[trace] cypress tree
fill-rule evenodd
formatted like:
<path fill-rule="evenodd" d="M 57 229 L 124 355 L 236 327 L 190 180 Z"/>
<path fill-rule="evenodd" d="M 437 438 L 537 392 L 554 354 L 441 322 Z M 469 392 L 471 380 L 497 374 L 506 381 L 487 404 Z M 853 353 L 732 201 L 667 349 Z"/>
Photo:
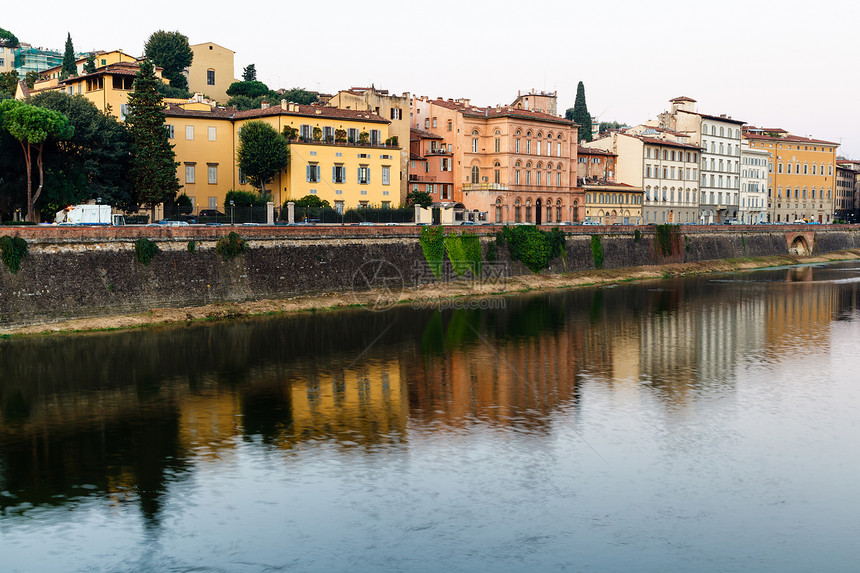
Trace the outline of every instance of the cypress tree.
<path fill-rule="evenodd" d="M 577 87 L 577 91 L 572 115 L 572 119 L 579 127 L 578 140 L 592 141 L 592 134 L 591 130 L 592 120 L 591 116 L 587 109 L 584 86 L 581 80 Z"/>
<path fill-rule="evenodd" d="M 140 63 L 140 69 L 135 78 L 133 89 L 128 98 L 128 110 L 126 121 L 131 139 L 133 156 L 131 171 L 131 177 L 136 203 L 152 209 L 156 204 L 174 200 L 180 186 L 176 173 L 179 163 L 175 161 L 173 146 L 169 142 L 165 122 L 166 117 L 163 106 L 163 97 L 158 90 L 158 83 L 152 62 L 145 60 Z"/>
<path fill-rule="evenodd" d="M 95 57 L 95 53 L 90 53 L 87 57 L 87 59 L 83 67 L 83 71 L 88 74 L 96 72 Z"/>
<path fill-rule="evenodd" d="M 255 66 L 256 65 L 252 63 L 247 66 L 243 69 L 243 81 L 257 81 L 257 76 Z"/>
<path fill-rule="evenodd" d="M 60 79 L 65 79 L 71 76 L 77 76 L 77 71 L 73 45 L 70 33 L 67 33 L 67 39 L 65 45 L 65 49 L 61 71 Z"/>

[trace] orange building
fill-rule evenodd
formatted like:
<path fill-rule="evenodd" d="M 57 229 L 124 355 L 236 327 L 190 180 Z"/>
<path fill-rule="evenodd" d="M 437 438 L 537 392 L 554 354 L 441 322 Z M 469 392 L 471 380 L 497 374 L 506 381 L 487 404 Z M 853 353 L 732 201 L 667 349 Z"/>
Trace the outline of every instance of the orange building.
<path fill-rule="evenodd" d="M 409 192 L 426 192 L 430 194 L 434 202 L 446 202 L 451 201 L 453 192 L 453 150 L 446 145 L 442 137 L 426 131 L 412 128 L 410 134 Z"/>
<path fill-rule="evenodd" d="M 474 107 L 468 99 L 450 100 L 421 98 L 412 98 L 412 127 L 426 131 L 442 138 L 442 142 L 451 153 L 453 176 L 452 200 L 462 204 L 467 210 L 478 213 L 478 219 L 498 223 L 527 223 L 544 224 L 582 220 L 583 191 L 576 187 L 577 128 L 573 122 L 545 113 L 506 106 Z"/>

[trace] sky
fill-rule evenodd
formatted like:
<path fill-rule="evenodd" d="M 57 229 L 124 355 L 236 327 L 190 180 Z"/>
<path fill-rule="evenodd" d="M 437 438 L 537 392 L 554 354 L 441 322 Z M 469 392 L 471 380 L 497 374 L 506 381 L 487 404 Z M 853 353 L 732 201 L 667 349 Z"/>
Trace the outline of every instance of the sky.
<path fill-rule="evenodd" d="M 213 42 L 235 51 L 235 77 L 241 77 L 243 67 L 254 62 L 260 79 L 272 89 L 297 87 L 329 93 L 355 86 L 373 85 L 394 93 L 470 99 L 474 105 L 510 104 L 520 90 L 557 91 L 559 113 L 573 106 L 578 81 L 584 82 L 589 112 L 603 120 L 634 125 L 654 118 L 669 107 L 669 99 L 683 95 L 697 100 L 697 111 L 714 115 L 725 114 L 758 126 L 784 128 L 792 133 L 840 143 L 840 155 L 860 160 L 860 75 L 851 64 L 860 48 L 854 23 L 860 8 L 848 1 L 820 0 L 812 4 L 798 1 L 724 0 L 720 3 L 652 1 L 577 2 L 553 0 L 499 1 L 366 2 L 331 0 L 324 2 L 253 2 L 244 10 L 241 3 L 148 1 L 127 10 L 124 3 L 84 9 L 56 0 L 42 0 L 37 13 L 28 3 L 14 2 L 0 11 L 0 25 L 32 45 L 61 50 L 70 32 L 76 51 L 121 49 L 139 57 L 150 34 L 160 29 L 185 33 L 191 44 Z"/>

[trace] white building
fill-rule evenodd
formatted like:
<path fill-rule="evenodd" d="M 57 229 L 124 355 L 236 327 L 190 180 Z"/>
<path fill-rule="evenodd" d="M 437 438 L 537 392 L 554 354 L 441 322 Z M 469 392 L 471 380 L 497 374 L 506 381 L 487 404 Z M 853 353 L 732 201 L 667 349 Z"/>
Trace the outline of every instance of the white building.
<path fill-rule="evenodd" d="M 769 153 L 763 149 L 751 148 L 746 140 L 741 142 L 741 177 L 740 202 L 738 214 L 738 219 L 744 223 L 755 224 L 767 221 L 767 198 L 768 164 Z"/>
<path fill-rule="evenodd" d="M 659 115 L 659 127 L 689 134 L 691 143 L 701 147 L 701 199 L 699 209 L 699 218 L 702 223 L 721 223 L 738 217 L 740 198 L 740 181 L 741 129 L 744 123 L 724 114 L 717 116 L 704 114 L 693 111 L 696 100 L 686 97 L 680 97 L 670 100 L 670 111 Z"/>

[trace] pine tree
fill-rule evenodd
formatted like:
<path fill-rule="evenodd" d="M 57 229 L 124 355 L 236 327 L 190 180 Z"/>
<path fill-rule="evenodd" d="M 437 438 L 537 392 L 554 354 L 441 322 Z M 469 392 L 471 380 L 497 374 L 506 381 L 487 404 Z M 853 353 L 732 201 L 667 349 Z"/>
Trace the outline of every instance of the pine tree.
<path fill-rule="evenodd" d="M 95 73 L 96 69 L 95 60 L 95 53 L 90 53 L 87 57 L 87 59 L 83 67 L 83 71 L 88 74 Z"/>
<path fill-rule="evenodd" d="M 243 81 L 256 81 L 257 77 L 255 66 L 256 65 L 252 63 L 247 66 L 243 69 Z"/>
<path fill-rule="evenodd" d="M 168 133 L 164 126 L 166 117 L 163 107 L 163 96 L 159 93 L 153 63 L 145 59 L 140 65 L 140 69 L 136 76 L 133 91 L 129 94 L 126 121 L 131 139 L 133 155 L 131 173 L 134 197 L 137 204 L 146 206 L 151 209 L 160 203 L 174 200 L 180 186 L 176 173 L 179 163 L 175 161 L 173 147 L 168 140 Z"/>
<path fill-rule="evenodd" d="M 65 79 L 69 77 L 77 75 L 77 70 L 73 45 L 70 33 L 67 33 L 67 39 L 65 45 L 65 49 L 61 71 L 60 79 Z"/>
<path fill-rule="evenodd" d="M 583 82 L 578 83 L 576 96 L 572 114 L 572 119 L 579 127 L 578 140 L 592 141 L 592 133 L 591 129 L 592 123 L 592 119 L 586 105 L 585 92 Z"/>

